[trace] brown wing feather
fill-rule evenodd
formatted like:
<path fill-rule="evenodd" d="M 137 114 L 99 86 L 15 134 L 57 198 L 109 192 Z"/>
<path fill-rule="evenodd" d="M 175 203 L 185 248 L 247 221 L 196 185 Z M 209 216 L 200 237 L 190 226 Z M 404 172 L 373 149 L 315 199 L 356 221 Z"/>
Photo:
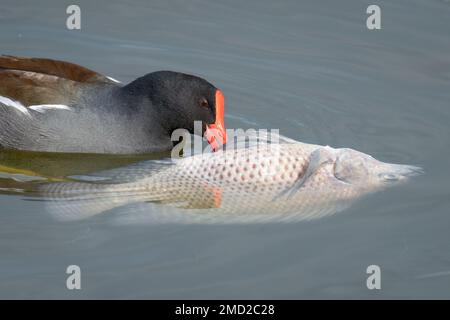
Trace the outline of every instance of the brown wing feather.
<path fill-rule="evenodd" d="M 101 84 L 115 84 L 106 77 L 93 71 L 75 64 L 56 60 L 35 58 L 24 58 L 4 55 L 0 57 L 0 95 L 16 100 L 27 106 L 39 104 L 69 104 L 77 99 L 80 94 L 82 88 L 90 85 Z"/>
<path fill-rule="evenodd" d="M 26 71 L 8 70 L 0 70 L 0 96 L 4 96 L 20 102 L 25 106 L 44 104 L 69 104 L 76 99 L 83 84 L 70 80 L 51 75 L 44 74 Z"/>
<path fill-rule="evenodd" d="M 0 68 L 5 69 L 27 71 L 51 75 L 70 80 L 79 82 L 96 83 L 115 83 L 103 75 L 79 65 L 67 62 L 42 58 L 29 58 L 4 55 L 0 55 Z"/>

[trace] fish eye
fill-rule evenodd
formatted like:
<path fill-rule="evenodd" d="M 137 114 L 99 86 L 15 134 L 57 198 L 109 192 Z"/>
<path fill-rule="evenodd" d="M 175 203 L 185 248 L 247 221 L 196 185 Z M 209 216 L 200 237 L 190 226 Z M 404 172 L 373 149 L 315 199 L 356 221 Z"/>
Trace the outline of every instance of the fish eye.
<path fill-rule="evenodd" d="M 204 108 L 209 108 L 209 104 L 206 98 L 201 98 L 200 101 L 200 106 Z"/>

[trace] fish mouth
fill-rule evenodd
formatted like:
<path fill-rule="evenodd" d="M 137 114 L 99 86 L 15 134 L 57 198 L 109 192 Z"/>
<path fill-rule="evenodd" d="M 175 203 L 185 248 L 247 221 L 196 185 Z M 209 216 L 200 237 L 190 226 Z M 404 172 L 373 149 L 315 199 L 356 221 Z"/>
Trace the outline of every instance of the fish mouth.
<path fill-rule="evenodd" d="M 215 96 L 215 102 L 216 116 L 215 123 L 206 125 L 205 137 L 214 152 L 218 150 L 220 146 L 226 144 L 227 140 L 227 136 L 225 127 L 224 122 L 224 96 L 221 90 L 217 89 Z"/>
<path fill-rule="evenodd" d="M 387 183 L 393 183 L 397 182 L 417 176 L 423 174 L 424 172 L 423 168 L 416 166 L 409 165 L 391 164 L 388 171 L 379 174 L 380 179 Z"/>

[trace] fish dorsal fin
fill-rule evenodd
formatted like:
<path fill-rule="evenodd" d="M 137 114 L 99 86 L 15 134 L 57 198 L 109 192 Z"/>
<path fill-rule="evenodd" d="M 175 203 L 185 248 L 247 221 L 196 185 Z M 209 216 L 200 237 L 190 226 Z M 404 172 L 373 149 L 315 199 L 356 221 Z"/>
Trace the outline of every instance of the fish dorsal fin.
<path fill-rule="evenodd" d="M 147 178 L 175 164 L 175 162 L 180 160 L 172 159 L 161 159 L 159 160 L 148 160 L 135 163 L 124 167 L 113 169 L 105 170 L 85 175 L 71 176 L 69 178 L 80 181 L 86 182 L 105 183 L 110 184 L 127 183 Z"/>

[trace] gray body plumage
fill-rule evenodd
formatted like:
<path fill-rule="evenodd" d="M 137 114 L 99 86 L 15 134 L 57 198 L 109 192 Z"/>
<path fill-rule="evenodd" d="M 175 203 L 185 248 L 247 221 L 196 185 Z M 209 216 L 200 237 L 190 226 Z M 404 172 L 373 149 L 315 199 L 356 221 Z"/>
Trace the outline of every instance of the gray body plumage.
<path fill-rule="evenodd" d="M 15 149 L 35 151 L 99 153 L 136 153 L 157 152 L 170 149 L 172 145 L 169 137 L 160 135 L 160 125 L 156 118 L 148 117 L 143 124 L 142 113 L 131 111 L 134 107 L 138 108 L 137 100 L 135 107 L 132 99 L 122 100 L 118 91 L 119 86 L 113 85 L 91 86 L 78 90 L 77 100 L 66 103 L 68 109 L 61 109 L 51 108 L 40 112 L 30 109 L 24 113 L 0 103 L 0 146 L 9 149 Z M 152 137 L 152 144 L 148 142 L 149 133 Z M 89 108 L 85 106 L 96 106 Z"/>

